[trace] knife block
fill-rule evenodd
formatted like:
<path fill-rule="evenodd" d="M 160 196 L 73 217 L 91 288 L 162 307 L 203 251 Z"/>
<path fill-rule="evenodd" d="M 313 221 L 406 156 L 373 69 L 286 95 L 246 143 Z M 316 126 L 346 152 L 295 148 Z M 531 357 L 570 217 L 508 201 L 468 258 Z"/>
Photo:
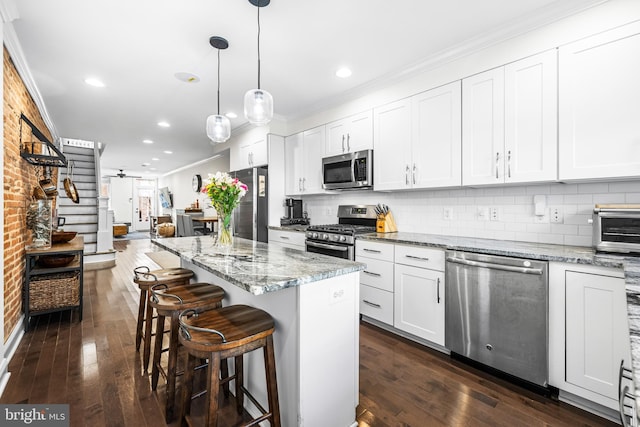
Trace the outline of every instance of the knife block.
<path fill-rule="evenodd" d="M 376 232 L 380 233 L 384 233 L 397 232 L 397 227 L 393 216 L 391 212 L 386 213 L 388 214 L 379 214 L 377 218 L 376 225 Z"/>

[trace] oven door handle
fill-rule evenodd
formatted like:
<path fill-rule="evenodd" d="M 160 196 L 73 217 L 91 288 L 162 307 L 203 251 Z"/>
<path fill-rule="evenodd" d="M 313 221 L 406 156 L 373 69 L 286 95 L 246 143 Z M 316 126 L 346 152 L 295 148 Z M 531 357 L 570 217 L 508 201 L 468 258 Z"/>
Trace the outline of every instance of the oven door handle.
<path fill-rule="evenodd" d="M 320 248 L 344 252 L 348 251 L 348 247 L 344 246 L 340 246 L 327 244 L 308 241 L 305 243 L 309 246 Z"/>

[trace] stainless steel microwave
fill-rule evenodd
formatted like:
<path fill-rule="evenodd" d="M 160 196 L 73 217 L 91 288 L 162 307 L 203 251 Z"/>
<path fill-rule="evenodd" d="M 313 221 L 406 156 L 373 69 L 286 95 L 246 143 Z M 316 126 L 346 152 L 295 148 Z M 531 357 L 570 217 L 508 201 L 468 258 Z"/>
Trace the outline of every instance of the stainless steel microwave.
<path fill-rule="evenodd" d="M 602 252 L 631 253 L 640 254 L 640 205 L 596 205 L 593 216 L 593 238 L 595 249 Z"/>
<path fill-rule="evenodd" d="M 355 152 L 322 158 L 323 189 L 330 190 L 365 189 L 373 187 L 373 150 L 364 150 Z"/>

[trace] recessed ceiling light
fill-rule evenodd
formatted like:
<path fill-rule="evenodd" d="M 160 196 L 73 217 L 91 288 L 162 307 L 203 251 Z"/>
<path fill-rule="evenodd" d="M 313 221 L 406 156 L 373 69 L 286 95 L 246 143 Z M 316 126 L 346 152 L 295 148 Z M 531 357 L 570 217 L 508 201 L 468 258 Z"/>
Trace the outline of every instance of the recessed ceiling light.
<path fill-rule="evenodd" d="M 168 122 L 164 121 L 161 121 L 157 123 L 158 126 L 167 128 L 171 126 Z"/>
<path fill-rule="evenodd" d="M 155 157 L 150 160 L 154 161 L 159 161 L 160 159 Z"/>
<path fill-rule="evenodd" d="M 157 168 L 151 168 L 148 170 L 153 171 L 157 170 Z"/>
<path fill-rule="evenodd" d="M 233 119 L 237 118 L 237 114 L 232 112 L 228 112 L 230 113 L 226 113 L 225 116 L 228 118 Z"/>
<path fill-rule="evenodd" d="M 146 139 L 142 141 L 143 143 L 148 144 L 153 144 L 153 141 L 149 139 Z"/>
<path fill-rule="evenodd" d="M 87 78 L 84 80 L 86 84 L 87 84 L 94 87 L 105 87 L 105 84 L 100 80 L 96 78 Z"/>
<path fill-rule="evenodd" d="M 200 79 L 197 75 L 187 72 L 179 72 L 174 74 L 175 77 L 179 80 L 186 83 L 196 83 L 200 81 Z"/>
<path fill-rule="evenodd" d="M 346 67 L 342 67 L 336 71 L 336 76 L 342 78 L 346 78 L 351 76 L 352 75 L 352 71 L 348 68 Z"/>
<path fill-rule="evenodd" d="M 168 150 L 165 150 L 164 153 L 167 154 L 173 154 L 173 152 Z"/>

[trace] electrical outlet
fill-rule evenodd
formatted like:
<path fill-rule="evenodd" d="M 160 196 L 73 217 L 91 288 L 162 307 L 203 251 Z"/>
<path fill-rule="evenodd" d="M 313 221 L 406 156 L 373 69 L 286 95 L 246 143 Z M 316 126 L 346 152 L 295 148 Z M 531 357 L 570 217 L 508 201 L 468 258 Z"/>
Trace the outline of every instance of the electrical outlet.
<path fill-rule="evenodd" d="M 443 220 L 447 220 L 448 221 L 452 220 L 453 216 L 453 209 L 450 207 L 446 207 L 444 208 L 443 209 Z"/>
<path fill-rule="evenodd" d="M 550 211 L 550 222 L 553 223 L 563 223 L 563 214 L 560 208 L 551 208 Z"/>
<path fill-rule="evenodd" d="M 500 220 L 499 209 L 495 207 L 491 207 L 490 209 L 489 207 L 490 221 L 498 221 Z"/>

